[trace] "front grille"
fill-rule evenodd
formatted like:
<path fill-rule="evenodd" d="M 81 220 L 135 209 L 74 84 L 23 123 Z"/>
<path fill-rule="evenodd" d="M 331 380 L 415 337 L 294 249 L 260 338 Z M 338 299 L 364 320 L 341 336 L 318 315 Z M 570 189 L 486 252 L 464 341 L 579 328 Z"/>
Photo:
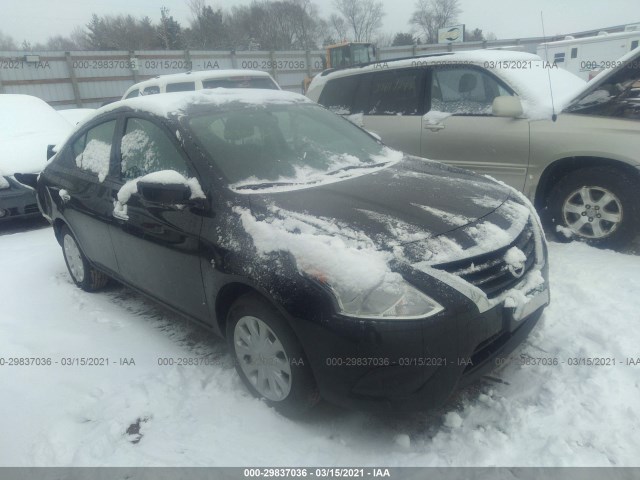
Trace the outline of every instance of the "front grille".
<path fill-rule="evenodd" d="M 29 204 L 25 206 L 24 211 L 25 214 L 37 213 L 39 210 L 37 204 Z"/>
<path fill-rule="evenodd" d="M 535 239 L 531 219 L 524 229 L 512 243 L 500 249 L 484 254 L 448 263 L 432 266 L 437 269 L 443 270 L 460 277 L 469 283 L 481 289 L 489 298 L 493 298 L 516 285 L 535 263 Z M 514 276 L 509 270 L 504 258 L 506 252 L 514 246 L 520 249 L 526 255 L 526 261 L 524 265 L 524 273 L 519 277 Z"/>

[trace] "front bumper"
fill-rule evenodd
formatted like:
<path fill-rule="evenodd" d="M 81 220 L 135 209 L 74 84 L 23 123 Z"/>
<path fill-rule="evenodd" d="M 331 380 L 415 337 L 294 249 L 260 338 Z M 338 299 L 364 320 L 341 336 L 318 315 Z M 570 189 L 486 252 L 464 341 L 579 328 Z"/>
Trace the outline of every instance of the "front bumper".
<path fill-rule="evenodd" d="M 40 213 L 36 200 L 35 191 L 22 185 L 16 181 L 9 177 L 8 180 L 10 188 L 0 190 L 0 222 L 16 218 L 39 217 Z"/>
<path fill-rule="evenodd" d="M 506 358 L 527 336 L 539 320 L 545 307 L 549 302 L 546 266 L 542 271 L 545 283 L 517 316 L 514 309 L 507 308 L 501 303 L 481 313 L 476 305 L 454 290 L 445 293 L 449 303 L 444 312 L 424 320 L 404 321 L 359 321 L 338 316 L 327 319 L 320 324 L 298 321 L 297 333 L 307 354 L 321 394 L 327 401 L 344 407 L 372 410 L 416 411 L 440 407 L 458 388 L 468 385 L 504 362 Z"/>

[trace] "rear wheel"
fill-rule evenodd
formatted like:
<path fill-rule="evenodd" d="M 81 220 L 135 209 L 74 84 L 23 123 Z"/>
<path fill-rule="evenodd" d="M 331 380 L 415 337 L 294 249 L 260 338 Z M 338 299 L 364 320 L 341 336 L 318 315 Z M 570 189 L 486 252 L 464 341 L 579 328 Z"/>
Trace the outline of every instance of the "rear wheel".
<path fill-rule="evenodd" d="M 571 172 L 555 185 L 549 198 L 550 220 L 557 238 L 561 241 L 572 239 L 582 240 L 595 246 L 611 248 L 623 247 L 634 239 L 638 231 L 639 211 L 639 200 L 636 192 L 638 185 L 637 180 L 624 171 L 605 167 L 592 167 Z"/>
<path fill-rule="evenodd" d="M 61 230 L 62 247 L 64 259 L 71 277 L 76 285 L 86 291 L 95 291 L 105 286 L 109 280 L 108 276 L 92 267 L 82 252 L 75 238 L 68 228 L 65 225 Z"/>
<path fill-rule="evenodd" d="M 318 391 L 307 359 L 299 342 L 283 317 L 273 306 L 257 294 L 246 294 L 236 300 L 230 310 L 227 323 L 227 339 L 231 352 L 234 357 L 236 369 L 244 384 L 256 397 L 261 398 L 286 416 L 297 416 L 307 411 L 319 401 Z"/>

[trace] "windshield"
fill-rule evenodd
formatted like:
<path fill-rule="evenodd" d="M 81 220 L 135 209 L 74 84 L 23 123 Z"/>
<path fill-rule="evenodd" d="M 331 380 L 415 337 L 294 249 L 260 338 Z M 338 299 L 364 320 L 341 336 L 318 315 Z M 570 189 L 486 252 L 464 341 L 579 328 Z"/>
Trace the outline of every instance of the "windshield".
<path fill-rule="evenodd" d="M 192 118 L 189 122 L 191 130 L 234 189 L 259 189 L 275 185 L 296 185 L 315 184 L 347 171 L 379 167 L 398 159 L 396 155 L 358 127 L 321 107 L 308 105 L 273 105 L 253 107 L 224 112 L 210 113 Z"/>

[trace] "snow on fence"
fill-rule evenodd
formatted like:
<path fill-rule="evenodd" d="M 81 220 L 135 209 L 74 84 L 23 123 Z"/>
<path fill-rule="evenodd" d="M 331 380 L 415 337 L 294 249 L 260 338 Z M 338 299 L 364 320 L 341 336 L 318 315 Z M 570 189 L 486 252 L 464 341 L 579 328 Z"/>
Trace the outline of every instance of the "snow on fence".
<path fill-rule="evenodd" d="M 17 93 L 33 95 L 43 99 L 56 108 L 96 107 L 105 102 L 120 98 L 130 85 L 160 75 L 190 71 L 226 69 L 230 68 L 267 71 L 273 76 L 283 89 L 302 93 L 304 77 L 319 73 L 323 67 L 324 51 L 198 51 L 194 50 L 174 51 L 158 50 L 154 51 L 74 51 L 70 52 L 36 51 L 0 51 L 0 93 Z M 375 54 L 380 61 L 439 52 L 487 48 L 496 49 L 514 49 L 535 53 L 538 44 L 551 38 L 535 38 L 425 45 L 379 48 Z"/>

